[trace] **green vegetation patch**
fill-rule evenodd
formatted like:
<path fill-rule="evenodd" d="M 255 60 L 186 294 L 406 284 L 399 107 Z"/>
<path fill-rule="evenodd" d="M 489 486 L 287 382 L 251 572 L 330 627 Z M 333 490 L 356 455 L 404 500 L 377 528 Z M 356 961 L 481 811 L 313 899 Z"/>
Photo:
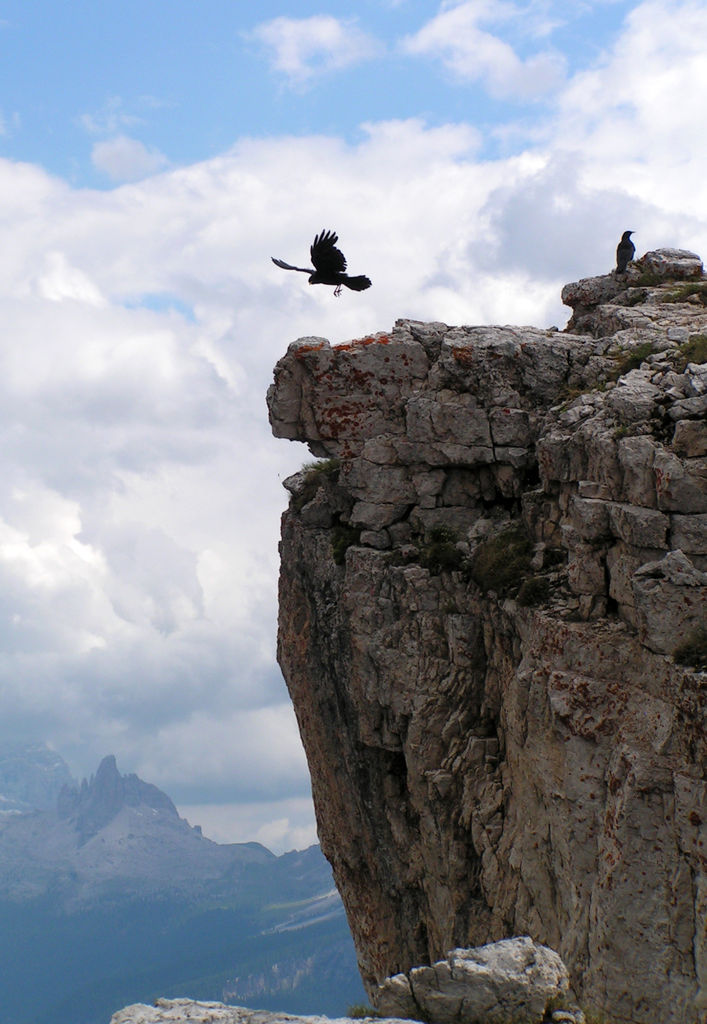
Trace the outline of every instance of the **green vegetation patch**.
<path fill-rule="evenodd" d="M 679 367 L 683 372 L 688 363 L 701 364 L 707 362 L 707 334 L 698 334 L 690 337 L 688 341 L 683 344 L 679 347 L 679 355 L 678 357 Z"/>
<path fill-rule="evenodd" d="M 456 547 L 457 537 L 453 530 L 444 526 L 435 526 L 430 530 L 428 540 L 420 549 L 420 563 L 434 575 L 442 573 L 461 570 L 464 566 L 465 558 L 463 553 Z"/>
<path fill-rule="evenodd" d="M 686 282 L 664 296 L 665 303 L 681 303 L 687 301 L 690 296 L 696 295 L 703 305 L 707 305 L 707 281 L 696 281 L 692 282 Z"/>
<path fill-rule="evenodd" d="M 613 357 L 616 363 L 616 369 L 612 376 L 614 380 L 632 370 L 638 368 L 653 351 L 653 347 L 651 342 L 645 342 L 629 350 L 622 350 Z"/>
<path fill-rule="evenodd" d="M 701 672 L 707 672 L 707 630 L 697 629 L 688 636 L 675 650 L 673 656 L 676 663 L 693 668 Z"/>
<path fill-rule="evenodd" d="M 513 526 L 494 537 L 484 541 L 478 547 L 471 558 L 471 576 L 484 593 L 492 590 L 503 596 L 509 596 L 517 592 L 526 577 L 530 575 L 530 566 L 533 550 L 532 542 L 521 526 Z"/>
<path fill-rule="evenodd" d="M 658 273 L 649 269 L 643 269 L 640 273 L 638 277 L 632 280 L 631 284 L 640 287 L 654 287 L 659 286 L 664 283 L 664 278 Z"/>
<path fill-rule="evenodd" d="M 358 544 L 360 539 L 361 528 L 340 522 L 331 529 L 331 541 L 333 557 L 336 564 L 340 565 L 344 564 L 346 551 L 350 546 Z"/>
<path fill-rule="evenodd" d="M 550 593 L 550 581 L 545 577 L 538 575 L 534 575 L 524 579 L 518 591 L 517 600 L 520 605 L 524 607 L 536 606 L 544 603 L 548 600 Z"/>
<path fill-rule="evenodd" d="M 647 288 L 629 288 L 626 294 L 625 305 L 631 307 L 641 304 L 645 302 L 649 294 Z"/>
<path fill-rule="evenodd" d="M 340 466 L 340 460 L 335 458 L 312 461 L 303 465 L 301 471 L 307 473 L 298 492 L 293 497 L 291 503 L 294 510 L 298 512 L 314 498 L 322 483 L 328 480 L 335 482 L 338 477 Z"/>
<path fill-rule="evenodd" d="M 337 458 L 329 458 L 306 463 L 302 466 L 302 471 L 307 471 L 307 480 L 310 476 L 315 479 L 322 475 L 326 477 L 338 477 L 338 473 L 340 468 L 340 460 Z"/>
<path fill-rule="evenodd" d="M 627 424 L 621 424 L 614 429 L 613 433 L 615 438 L 620 439 L 629 436 L 634 436 L 635 424 L 625 425 Z"/>
<path fill-rule="evenodd" d="M 544 567 L 552 567 L 564 564 L 567 562 L 567 552 L 564 548 L 558 547 L 553 548 L 547 548 L 544 553 Z"/>

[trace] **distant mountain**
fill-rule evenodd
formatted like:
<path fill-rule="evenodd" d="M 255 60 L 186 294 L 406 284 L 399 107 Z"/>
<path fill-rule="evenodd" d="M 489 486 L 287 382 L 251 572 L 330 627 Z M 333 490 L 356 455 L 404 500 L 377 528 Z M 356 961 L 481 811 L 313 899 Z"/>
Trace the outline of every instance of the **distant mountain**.
<path fill-rule="evenodd" d="M 120 776 L 114 756 L 105 757 L 91 780 L 65 786 L 59 793 L 55 810 L 0 817 L 0 895 L 13 899 L 37 898 L 51 891 L 55 903 L 65 909 L 84 907 L 112 898 L 166 896 L 197 900 L 233 898 L 244 881 L 244 869 L 251 864 L 267 865 L 278 858 L 258 843 L 220 845 L 208 839 L 179 816 L 172 800 L 155 786 L 144 782 L 135 775 Z"/>
<path fill-rule="evenodd" d="M 114 756 L 104 758 L 94 776 L 78 785 L 70 777 L 59 792 L 54 809 L 0 815 L 0 1001 L 3 1024 L 104 1024 L 114 1011 L 127 1003 L 183 995 L 307 1013 L 344 1014 L 349 1004 L 365 1000 L 341 901 L 319 846 L 277 857 L 258 843 L 221 845 L 211 841 L 183 820 L 165 792 L 133 775 L 120 775 Z"/>
<path fill-rule="evenodd" d="M 64 786 L 72 786 L 74 782 L 67 764 L 59 755 L 41 743 L 0 747 L 0 815 L 8 813 L 25 813 L 35 810 L 49 810 L 55 808 L 58 795 Z"/>

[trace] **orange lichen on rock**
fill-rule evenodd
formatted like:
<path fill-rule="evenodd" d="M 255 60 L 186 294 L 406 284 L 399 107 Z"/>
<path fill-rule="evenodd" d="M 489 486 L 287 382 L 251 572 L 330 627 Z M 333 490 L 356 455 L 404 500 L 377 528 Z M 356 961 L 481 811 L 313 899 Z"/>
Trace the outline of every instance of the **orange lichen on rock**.
<path fill-rule="evenodd" d="M 364 347 L 373 344 L 378 344 L 385 345 L 390 344 L 391 340 L 388 334 L 381 333 L 358 339 L 354 339 L 348 342 L 343 343 L 334 347 L 335 352 L 351 350 Z"/>
<path fill-rule="evenodd" d="M 452 357 L 458 364 L 464 367 L 471 367 L 474 361 L 474 355 L 473 348 L 456 348 L 452 348 Z"/>
<path fill-rule="evenodd" d="M 317 344 L 303 345 L 296 349 L 294 353 L 295 357 L 299 359 L 313 351 L 320 351 L 326 347 L 325 341 Z"/>

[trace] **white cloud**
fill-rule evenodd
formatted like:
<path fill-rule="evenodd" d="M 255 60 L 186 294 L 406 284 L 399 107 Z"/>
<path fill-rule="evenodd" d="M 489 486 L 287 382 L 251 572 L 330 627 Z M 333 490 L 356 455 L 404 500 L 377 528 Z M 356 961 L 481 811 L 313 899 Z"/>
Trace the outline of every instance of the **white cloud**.
<path fill-rule="evenodd" d="M 707 33 L 707 6 L 702 2 L 668 3 L 648 0 L 632 10 L 615 45 L 596 67 L 578 74 L 559 98 L 559 118 L 551 127 L 554 143 L 559 149 L 580 153 L 592 184 L 629 194 L 675 212 L 690 209 L 685 196 L 690 195 L 692 208 L 696 212 L 707 207 L 707 181 L 701 167 L 707 158 L 707 136 L 697 128 L 704 116 L 703 97 L 707 91 L 707 51 L 702 43 Z"/>
<path fill-rule="evenodd" d="M 99 306 L 103 304 L 104 300 L 99 290 L 92 282 L 87 274 L 79 268 L 71 266 L 62 252 L 50 251 L 45 256 L 45 266 L 37 281 L 38 290 L 41 296 L 55 302 L 70 300 L 86 303 L 90 305 Z"/>
<path fill-rule="evenodd" d="M 219 843 L 260 842 L 273 852 L 279 854 L 295 849 L 301 850 L 319 842 L 310 798 L 299 797 L 257 804 L 247 803 L 203 804 L 195 805 L 179 804 L 179 813 L 194 825 L 200 825 L 205 836 Z"/>
<path fill-rule="evenodd" d="M 460 80 L 481 83 L 493 97 L 532 100 L 545 95 L 559 87 L 565 76 L 566 62 L 558 52 L 546 50 L 521 59 L 508 42 L 498 36 L 479 28 L 480 24 L 504 22 L 513 17 L 521 17 L 525 14 L 513 5 L 499 0 L 469 0 L 451 7 L 446 7 L 416 33 L 402 41 L 402 50 L 411 55 L 436 57 Z"/>
<path fill-rule="evenodd" d="M 128 112 L 124 108 L 123 101 L 120 96 L 110 96 L 100 110 L 94 113 L 81 114 L 78 120 L 81 125 L 89 134 L 100 135 L 115 135 L 125 128 L 144 123 L 142 118 Z"/>
<path fill-rule="evenodd" d="M 100 171 L 116 182 L 135 181 L 153 174 L 167 166 L 168 162 L 167 158 L 155 148 L 145 146 L 142 142 L 124 135 L 120 135 L 109 139 L 95 143 L 92 149 L 91 158 L 93 165 Z"/>
<path fill-rule="evenodd" d="M 174 798 L 221 793 L 242 802 L 306 796 L 309 792 L 309 780 L 305 758 L 299 739 L 294 712 L 290 704 L 282 701 L 282 693 L 280 703 L 258 707 L 227 709 L 197 709 L 189 716 L 157 727 L 148 744 L 140 746 L 135 752 L 139 758 L 139 773 L 159 785 L 173 779 L 176 765 L 183 780 Z"/>
<path fill-rule="evenodd" d="M 376 56 L 381 50 L 380 44 L 357 26 L 355 19 L 342 20 L 329 15 L 317 15 L 306 18 L 296 19 L 282 16 L 260 24 L 249 33 L 247 37 L 262 44 L 270 54 L 271 65 L 274 70 L 284 74 L 293 83 L 303 83 L 321 73 L 338 71 Z"/>
<path fill-rule="evenodd" d="M 304 819 L 299 823 L 288 816 L 281 818 L 275 818 L 266 824 L 259 827 L 254 834 L 254 838 L 274 852 L 286 852 L 296 849 L 306 848 L 318 842 L 318 837 L 314 821 Z"/>

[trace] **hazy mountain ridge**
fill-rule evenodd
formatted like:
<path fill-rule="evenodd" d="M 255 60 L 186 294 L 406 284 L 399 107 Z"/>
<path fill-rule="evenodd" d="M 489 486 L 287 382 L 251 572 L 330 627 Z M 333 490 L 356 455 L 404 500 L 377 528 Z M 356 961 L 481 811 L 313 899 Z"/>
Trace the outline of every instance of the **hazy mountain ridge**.
<path fill-rule="evenodd" d="M 335 1016 L 363 996 L 344 911 L 328 866 L 318 846 L 277 856 L 258 843 L 219 845 L 182 819 L 167 794 L 134 775 L 120 775 L 114 756 L 107 756 L 89 781 L 65 784 L 53 810 L 33 810 L 0 817 L 0 960 L 0 1000 L 4 1024 L 102 1024 L 123 1004 L 167 994 L 240 1001 L 251 991 L 263 1007 L 276 1009 L 287 995 L 287 1004 L 304 1013 L 326 1008 Z"/>
<path fill-rule="evenodd" d="M 68 766 L 61 756 L 42 744 L 11 746 L 0 751 L 0 817 L 7 813 L 28 813 L 34 810 L 54 810 L 60 792 L 66 786 L 72 787 L 75 783 Z"/>
<path fill-rule="evenodd" d="M 0 821 L 0 898 L 32 899 L 51 892 L 64 908 L 90 905 L 109 896 L 148 895 L 179 895 L 191 899 L 232 895 L 247 865 L 272 863 L 277 858 L 258 843 L 220 845 L 210 840 L 180 817 L 171 799 L 156 787 L 132 775 L 120 776 L 114 756 L 108 756 L 102 761 L 95 776 L 79 785 L 63 786 L 55 810 L 17 814 Z"/>

